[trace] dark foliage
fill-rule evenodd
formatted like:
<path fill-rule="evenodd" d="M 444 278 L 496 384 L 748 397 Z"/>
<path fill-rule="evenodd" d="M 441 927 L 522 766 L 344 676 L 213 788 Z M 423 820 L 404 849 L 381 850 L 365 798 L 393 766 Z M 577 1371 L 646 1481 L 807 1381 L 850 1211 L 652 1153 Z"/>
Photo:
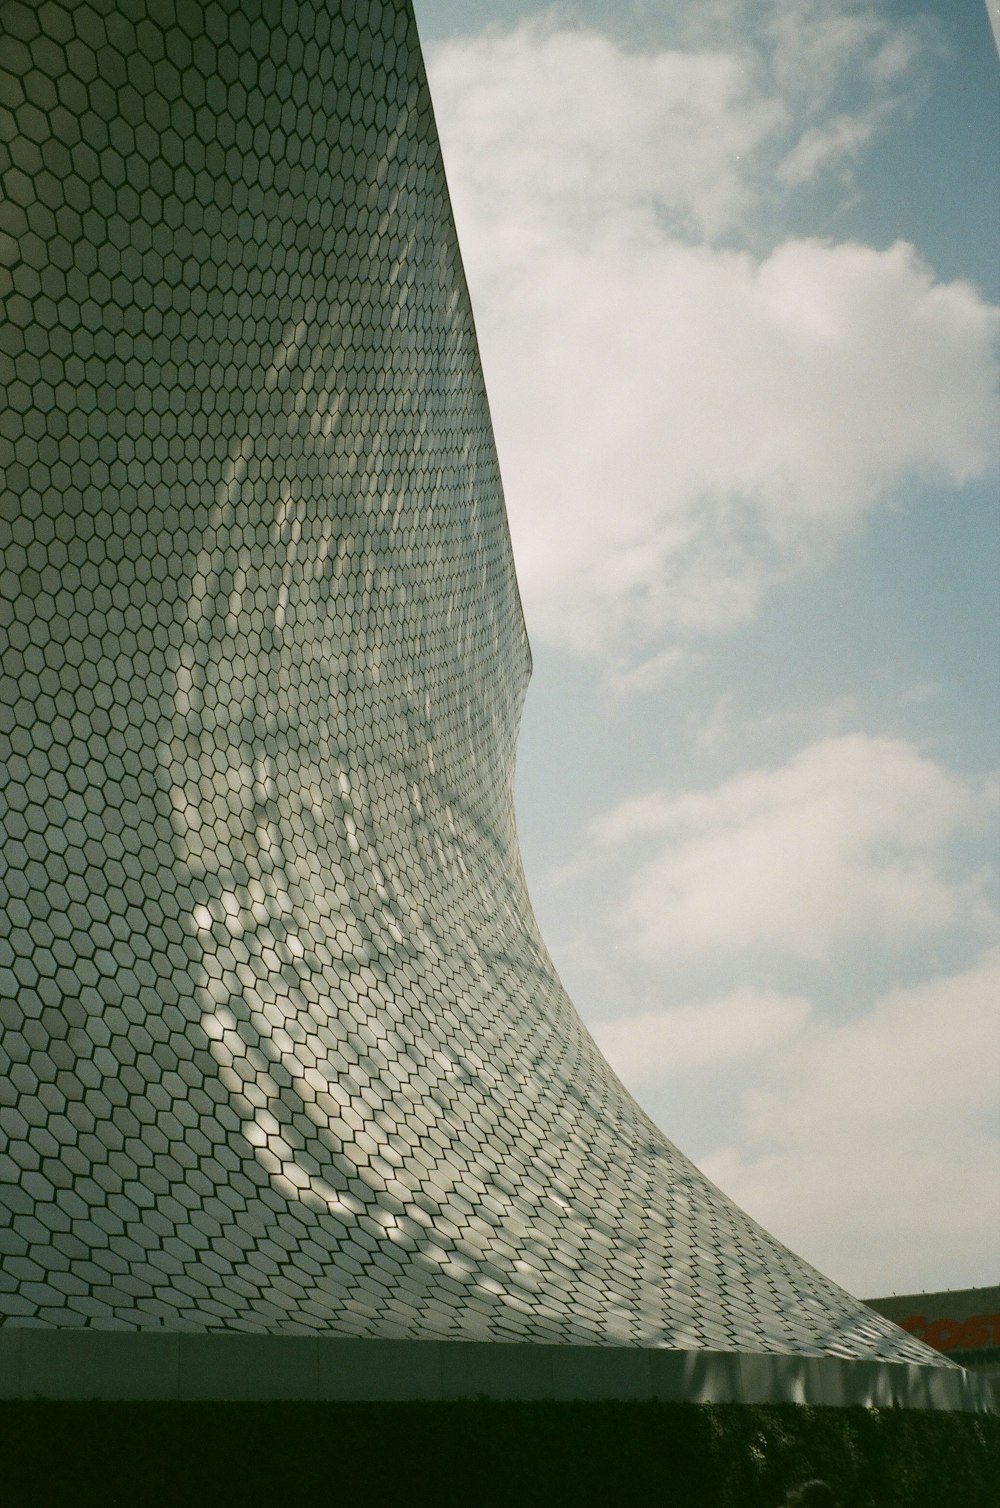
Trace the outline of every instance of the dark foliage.
<path fill-rule="evenodd" d="M 174 1508 L 302 1505 L 317 1508 L 362 1503 L 443 1508 L 574 1508 L 661 1505 L 665 1508 L 779 1508 L 791 1487 L 817 1475 L 832 1485 L 840 1508 L 996 1508 L 1000 1501 L 1000 1418 L 912 1411 L 730 1405 L 578 1403 L 133 1404 L 37 1402 L 0 1404 L 0 1499 L 10 1507 Z"/>

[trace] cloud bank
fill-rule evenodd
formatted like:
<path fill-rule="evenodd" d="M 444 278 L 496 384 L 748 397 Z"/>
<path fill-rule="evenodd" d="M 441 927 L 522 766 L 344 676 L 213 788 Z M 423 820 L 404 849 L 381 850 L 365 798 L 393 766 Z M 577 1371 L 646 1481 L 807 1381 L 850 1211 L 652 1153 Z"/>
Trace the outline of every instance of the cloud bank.
<path fill-rule="evenodd" d="M 725 960 L 746 983 L 725 993 L 598 1017 L 590 1028 L 611 1063 L 669 1128 L 677 1106 L 703 1105 L 693 1121 L 698 1166 L 769 1229 L 858 1293 L 980 1282 L 1000 1229 L 1000 1187 L 992 1173 L 1000 1137 L 994 1067 L 1000 1055 L 998 918 L 990 889 L 997 875 L 963 844 L 972 833 L 984 842 L 998 806 L 996 783 L 959 777 L 905 739 L 850 733 L 816 740 L 776 767 L 744 771 L 706 789 L 657 791 L 617 805 L 591 826 L 594 861 L 625 878 L 604 923 L 616 957 L 630 958 L 644 998 L 667 996 L 680 967 L 694 988 Z M 917 982 L 866 986 L 856 964 L 867 953 L 894 972 Z M 935 939 L 967 960 L 948 972 L 932 963 Z M 797 979 L 795 990 L 764 986 L 761 980 Z"/>
<path fill-rule="evenodd" d="M 823 960 L 845 939 L 869 938 L 888 948 L 947 929 L 996 925 L 980 873 L 954 870 L 949 845 L 961 833 L 979 826 L 995 802 L 990 790 L 960 779 L 903 739 L 848 734 L 810 744 L 780 768 L 742 772 L 714 789 L 675 795 L 658 792 L 622 804 L 594 823 L 594 837 L 607 848 L 638 843 L 652 857 L 635 856 L 623 897 L 611 914 L 631 949 L 649 959 L 770 948 L 801 959 Z"/>
<path fill-rule="evenodd" d="M 450 42 L 430 51 L 429 67 L 458 224 L 473 293 L 529 630 L 537 639 L 598 659 L 731 628 L 752 615 L 769 588 L 823 553 L 916 476 L 958 487 L 996 465 L 1000 427 L 997 351 L 1000 313 L 962 282 L 941 283 L 907 243 L 883 248 L 805 238 L 766 238 L 777 184 L 786 192 L 828 173 L 843 175 L 896 106 L 896 91 L 927 48 L 918 28 L 890 28 L 853 6 L 768 8 L 746 44 L 725 46 L 717 23 L 708 39 L 649 52 L 629 51 L 599 32 L 534 24 Z"/>
<path fill-rule="evenodd" d="M 760 1086 L 745 1095 L 741 1141 L 700 1159 L 704 1172 L 778 1235 L 790 1240 L 807 1256 L 821 1253 L 826 1268 L 863 1295 L 975 1284 L 1000 1261 L 1000 1192 L 995 1174 L 1000 1148 L 994 1069 L 1000 1057 L 1000 954 L 991 951 L 961 973 L 887 993 L 853 1021 L 821 1024 L 771 1054 Z"/>
<path fill-rule="evenodd" d="M 864 206 L 855 171 L 906 118 L 942 56 L 934 21 L 866 0 L 706 0 L 679 6 L 636 0 L 610 18 L 600 0 L 565 0 L 557 17 L 453 40 L 429 51 L 430 78 L 477 319 L 529 632 L 571 682 L 590 685 L 617 722 L 615 758 L 574 719 L 579 748 L 550 733 L 592 819 L 573 839 L 578 855 L 545 876 L 571 976 L 599 1045 L 658 1120 L 741 1205 L 839 1280 L 862 1294 L 983 1281 L 995 1248 L 997 1119 L 990 1113 L 1000 964 L 995 870 L 985 843 L 998 806 L 996 784 L 949 768 L 928 751 L 904 701 L 939 694 L 943 667 L 916 665 L 914 685 L 893 684 L 899 666 L 885 664 L 886 703 L 874 706 L 842 676 L 795 688 L 796 708 L 774 704 L 770 677 L 719 635 L 749 622 L 776 586 L 826 563 L 882 511 L 918 507 L 929 539 L 945 535 L 929 511 L 959 508 L 958 491 L 1000 465 L 999 312 L 965 281 L 944 282 L 910 243 L 872 245 L 832 234 L 847 206 Z M 707 710 L 691 701 L 694 663 L 710 678 L 721 661 L 742 678 Z M 592 817 L 612 776 L 647 793 Z M 712 776 L 650 774 L 651 769 L 689 770 L 700 760 Z M 962 729 L 951 727 L 939 747 L 961 748 Z"/>

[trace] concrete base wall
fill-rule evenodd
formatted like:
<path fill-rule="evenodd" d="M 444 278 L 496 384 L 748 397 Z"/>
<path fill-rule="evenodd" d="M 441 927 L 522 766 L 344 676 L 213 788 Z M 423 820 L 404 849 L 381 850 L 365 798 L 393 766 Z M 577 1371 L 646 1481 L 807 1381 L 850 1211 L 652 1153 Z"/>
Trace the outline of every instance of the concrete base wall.
<path fill-rule="evenodd" d="M 607 1347 L 344 1339 L 314 1336 L 143 1332 L 63 1331 L 8 1327 L 0 1331 L 0 1398 L 144 1401 L 216 1400 L 384 1401 L 473 1399 L 558 1401 L 607 1400 L 771 1403 L 908 1408 L 986 1412 L 993 1408 L 988 1386 L 960 1368 L 764 1354 Z"/>

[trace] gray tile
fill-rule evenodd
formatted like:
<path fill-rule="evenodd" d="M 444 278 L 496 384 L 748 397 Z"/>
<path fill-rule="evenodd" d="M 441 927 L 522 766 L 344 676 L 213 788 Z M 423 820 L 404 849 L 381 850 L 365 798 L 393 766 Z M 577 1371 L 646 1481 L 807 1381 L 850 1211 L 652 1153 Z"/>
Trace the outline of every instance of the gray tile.
<path fill-rule="evenodd" d="M 642 1346 L 831 1355 L 939 1365 L 939 1359 L 820 1277 L 730 1205 L 649 1123 L 611 1074 L 548 963 L 521 876 L 511 795 L 519 714 L 531 667 L 472 316 L 410 4 L 309 0 L 277 9 L 269 44 L 297 68 L 262 66 L 261 41 L 235 5 L 212 0 L 139 34 L 72 0 L 7 0 L 0 287 L 6 310 L 0 378 L 0 818 L 6 838 L 0 893 L 0 1020 L 11 1073 L 0 1085 L 3 1253 L 0 1322 L 240 1331 L 185 1354 L 185 1384 L 207 1396 L 311 1396 L 309 1390 L 509 1387 L 583 1397 L 714 1386 L 729 1364 L 643 1360 Z M 54 1335 L 52 1352 L 32 1346 L 32 1379 L 103 1388 L 126 1341 Z M 482 1338 L 600 1349 L 526 1359 L 505 1348 L 486 1362 Z M 335 1346 L 404 1334 L 421 1344 L 391 1351 L 310 1352 L 310 1333 Z M 143 1360 L 121 1386 L 164 1388 L 166 1373 Z M 765 1389 L 771 1363 L 753 1361 L 745 1386 Z M 278 1339 L 265 1364 L 254 1335 Z"/>

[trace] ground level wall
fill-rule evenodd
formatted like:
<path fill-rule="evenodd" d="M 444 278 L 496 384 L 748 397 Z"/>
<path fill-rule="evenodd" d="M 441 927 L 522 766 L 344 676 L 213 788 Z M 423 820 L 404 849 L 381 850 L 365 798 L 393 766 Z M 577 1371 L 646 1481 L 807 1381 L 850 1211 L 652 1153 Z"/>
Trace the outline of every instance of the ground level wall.
<path fill-rule="evenodd" d="M 217 1401 L 381 1402 L 487 1400 L 553 1402 L 591 1401 L 729 1403 L 788 1403 L 834 1407 L 892 1407 L 950 1411 L 994 1412 L 989 1386 L 959 1367 L 758 1352 L 445 1341 L 363 1340 L 331 1336 L 148 1331 L 54 1330 L 13 1326 L 0 1330 L 0 1399 L 132 1402 Z"/>

